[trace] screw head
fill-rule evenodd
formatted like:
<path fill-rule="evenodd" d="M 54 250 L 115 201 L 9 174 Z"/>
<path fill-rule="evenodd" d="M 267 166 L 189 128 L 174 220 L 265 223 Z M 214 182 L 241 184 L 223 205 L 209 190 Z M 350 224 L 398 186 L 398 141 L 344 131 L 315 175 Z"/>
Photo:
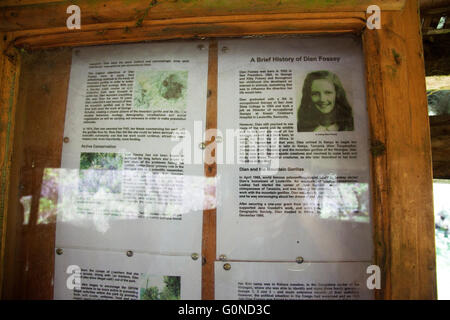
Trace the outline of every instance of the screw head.
<path fill-rule="evenodd" d="M 202 50 L 206 47 L 202 44 L 200 44 L 196 47 L 200 50 Z"/>
<path fill-rule="evenodd" d="M 224 270 L 228 271 L 229 270 L 231 269 L 231 265 L 229 263 L 225 263 L 223 266 Z"/>
<path fill-rule="evenodd" d="M 128 257 L 132 257 L 133 255 L 133 251 L 132 250 L 128 250 L 126 253 L 126 254 Z"/>
<path fill-rule="evenodd" d="M 296 258 L 296 262 L 300 264 L 304 262 L 304 258 L 300 256 Z"/>
<path fill-rule="evenodd" d="M 57 256 L 58 255 L 62 255 L 63 253 L 63 249 L 61 248 L 57 248 L 56 251 Z"/>
<path fill-rule="evenodd" d="M 191 257 L 195 262 L 196 259 L 197 261 L 199 257 L 198 253 L 193 253 L 192 252 Z"/>
<path fill-rule="evenodd" d="M 228 260 L 227 259 L 226 255 L 223 254 L 219 256 L 219 260 L 224 261 Z"/>
<path fill-rule="evenodd" d="M 228 51 L 229 49 L 229 48 L 225 46 L 223 47 L 222 48 L 222 52 L 224 53 Z"/>
<path fill-rule="evenodd" d="M 206 148 L 206 144 L 203 142 L 202 141 L 199 145 L 199 147 L 202 151 L 203 150 Z"/>
<path fill-rule="evenodd" d="M 68 143 L 70 141 L 69 137 L 64 137 L 63 140 L 64 143 Z"/>

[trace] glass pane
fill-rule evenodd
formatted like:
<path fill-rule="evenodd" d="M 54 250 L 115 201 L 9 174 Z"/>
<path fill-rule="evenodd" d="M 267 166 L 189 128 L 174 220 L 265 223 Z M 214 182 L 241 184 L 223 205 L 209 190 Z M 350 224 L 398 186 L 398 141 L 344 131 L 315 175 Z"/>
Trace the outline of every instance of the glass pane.
<path fill-rule="evenodd" d="M 361 37 L 342 36 L 214 40 L 124 44 L 23 52 L 13 158 L 7 247 L 5 296 L 9 298 L 42 299 L 202 299 L 202 289 L 215 290 L 216 298 L 349 299 L 374 298 L 366 283 L 373 255 L 369 158 L 369 140 L 364 61 Z"/>

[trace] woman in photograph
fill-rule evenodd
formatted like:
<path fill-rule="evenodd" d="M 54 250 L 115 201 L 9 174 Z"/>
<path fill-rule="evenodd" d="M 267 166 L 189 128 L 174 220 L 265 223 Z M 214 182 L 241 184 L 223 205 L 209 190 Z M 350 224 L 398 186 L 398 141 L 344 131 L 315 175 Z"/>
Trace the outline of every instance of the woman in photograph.
<path fill-rule="evenodd" d="M 339 131 L 354 131 L 354 126 L 352 109 L 346 97 L 345 91 L 339 79 L 334 73 L 327 71 L 317 71 L 308 74 L 304 82 L 302 93 L 302 98 L 297 117 L 298 122 L 297 127 L 297 132 Z"/>

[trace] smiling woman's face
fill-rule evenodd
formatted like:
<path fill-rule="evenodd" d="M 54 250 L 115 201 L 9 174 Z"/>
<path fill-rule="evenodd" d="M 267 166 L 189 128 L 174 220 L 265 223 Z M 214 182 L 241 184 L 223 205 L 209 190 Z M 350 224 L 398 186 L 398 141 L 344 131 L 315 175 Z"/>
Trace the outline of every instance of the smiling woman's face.
<path fill-rule="evenodd" d="M 330 113 L 334 109 L 336 96 L 336 91 L 334 85 L 329 81 L 325 79 L 319 79 L 312 82 L 311 91 L 311 98 L 314 105 L 321 113 L 325 114 Z"/>

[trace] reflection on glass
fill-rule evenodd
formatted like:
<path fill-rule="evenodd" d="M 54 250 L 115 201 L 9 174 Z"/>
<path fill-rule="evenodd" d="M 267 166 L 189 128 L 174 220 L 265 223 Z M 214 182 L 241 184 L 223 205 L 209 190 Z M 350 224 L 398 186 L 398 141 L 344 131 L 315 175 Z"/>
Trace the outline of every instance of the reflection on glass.
<path fill-rule="evenodd" d="M 239 205 L 239 217 L 286 215 L 313 216 L 325 219 L 347 220 L 370 223 L 369 208 L 369 190 L 368 183 L 360 183 L 356 177 L 329 175 L 301 176 L 285 175 L 266 176 L 251 175 L 247 176 L 239 176 L 239 195 L 242 200 Z"/>
<path fill-rule="evenodd" d="M 84 218 L 92 218 L 98 231 L 105 232 L 109 227 L 109 218 L 135 219 L 139 218 L 165 220 L 181 220 L 184 215 L 194 211 L 215 208 L 215 178 L 209 178 L 176 174 L 155 173 L 144 170 L 119 170 L 122 166 L 123 160 L 114 154 L 97 154 L 82 157 L 83 167 L 88 169 L 61 169 L 45 168 L 44 173 L 39 209 L 38 223 L 46 224 L 55 221 L 55 217 L 59 214 L 59 220 L 74 223 L 81 223 Z M 24 198 L 22 202 L 25 208 L 29 200 Z M 110 169 L 100 169 L 101 165 Z"/>
<path fill-rule="evenodd" d="M 342 220 L 348 220 L 369 223 L 370 219 L 369 214 L 369 189 L 367 183 L 337 183 L 333 189 L 330 189 L 328 194 L 323 198 L 322 203 L 321 218 L 332 218 Z"/>
<path fill-rule="evenodd" d="M 20 202 L 22 204 L 24 211 L 24 216 L 23 223 L 24 225 L 28 225 L 30 217 L 30 213 L 32 197 L 31 195 L 27 195 L 29 196 L 25 196 L 21 197 Z"/>

